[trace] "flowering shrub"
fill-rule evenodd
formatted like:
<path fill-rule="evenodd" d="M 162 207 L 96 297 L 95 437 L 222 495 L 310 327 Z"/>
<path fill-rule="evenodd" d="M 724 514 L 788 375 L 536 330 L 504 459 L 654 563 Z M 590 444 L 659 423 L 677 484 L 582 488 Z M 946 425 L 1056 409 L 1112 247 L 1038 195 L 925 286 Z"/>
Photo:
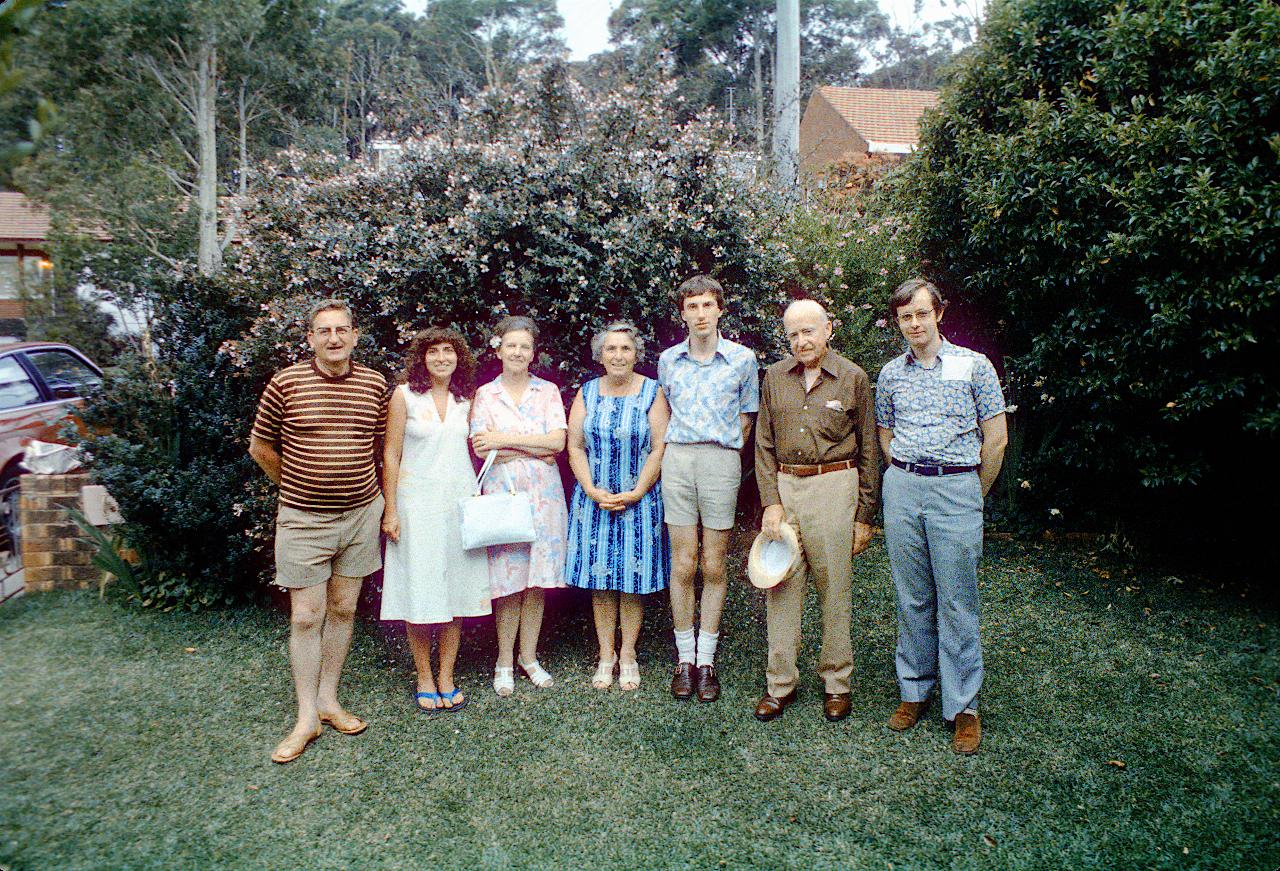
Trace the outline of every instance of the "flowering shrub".
<path fill-rule="evenodd" d="M 805 208 L 792 211 L 784 228 L 789 248 L 788 262 L 805 288 L 828 305 L 835 325 L 833 346 L 868 372 L 873 382 L 884 363 L 902 351 L 901 334 L 886 318 L 886 303 L 892 290 L 919 270 L 919 261 L 907 243 L 909 222 L 893 213 L 893 200 L 886 195 L 888 187 L 876 187 L 851 196 L 842 191 L 815 194 Z M 894 177 L 885 174 L 878 183 L 891 186 Z"/>
<path fill-rule="evenodd" d="M 527 75 L 511 92 L 485 94 L 466 109 L 461 136 L 408 143 L 397 165 L 381 172 L 291 151 L 259 181 L 256 201 L 247 207 L 243 245 L 227 273 L 212 282 L 184 283 L 172 289 L 159 340 L 160 368 L 133 367 L 108 390 L 94 413 L 116 434 L 90 440 L 94 471 L 114 492 L 129 523 L 126 537 L 157 569 L 147 593 L 156 603 L 197 605 L 259 589 L 270 563 L 274 493 L 245 455 L 255 400 L 273 370 L 305 357 L 305 312 L 318 297 L 338 296 L 352 305 L 362 335 L 356 358 L 394 376 L 411 335 L 431 323 L 457 327 L 493 373 L 489 330 L 504 313 L 529 314 L 541 327 L 537 370 L 570 391 L 599 368 L 590 360 L 589 337 L 610 318 L 631 318 L 654 350 L 644 365 L 652 371 L 658 351 L 684 335 L 669 295 L 684 278 L 701 271 L 723 282 L 730 303 L 723 330 L 760 350 L 763 364 L 782 353 L 776 321 L 797 273 L 787 247 L 787 209 L 781 201 L 734 179 L 722 163 L 717 128 L 698 121 L 679 125 L 670 83 L 644 83 L 592 101 L 555 67 Z"/>
<path fill-rule="evenodd" d="M 699 271 L 714 275 L 724 283 L 731 305 L 724 326 L 729 336 L 760 336 L 781 297 L 786 264 L 782 249 L 769 243 L 783 213 L 767 195 L 735 181 L 722 164 L 716 127 L 703 123 L 675 124 L 667 85 L 632 86 L 593 102 L 556 66 L 528 76 L 511 92 L 485 94 L 467 109 L 460 138 L 433 137 L 407 144 L 398 163 L 388 171 L 347 170 L 318 181 L 289 162 L 266 179 L 260 201 L 248 216 L 249 239 L 235 268 L 238 294 L 257 302 L 263 312 L 247 335 L 227 344 L 225 353 L 255 380 L 306 352 L 301 340 L 305 308 L 318 297 L 333 295 L 349 301 L 369 342 L 361 358 L 390 371 L 413 333 L 431 323 L 459 328 L 478 352 L 487 348 L 490 328 L 504 313 L 527 314 L 541 327 L 539 369 L 568 390 L 597 370 L 590 359 L 589 338 L 609 318 L 633 319 L 652 348 L 666 347 L 682 335 L 669 295 L 683 279 Z"/>

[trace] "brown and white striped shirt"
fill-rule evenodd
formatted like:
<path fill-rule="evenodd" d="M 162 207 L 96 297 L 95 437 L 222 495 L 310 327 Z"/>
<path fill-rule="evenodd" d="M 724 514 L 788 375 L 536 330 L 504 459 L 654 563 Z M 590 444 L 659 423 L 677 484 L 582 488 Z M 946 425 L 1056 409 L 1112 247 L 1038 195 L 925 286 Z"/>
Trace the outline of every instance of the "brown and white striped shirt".
<path fill-rule="evenodd" d="M 261 397 L 251 435 L 274 446 L 283 458 L 279 497 L 280 505 L 308 511 L 339 512 L 363 506 L 374 500 L 380 491 L 374 464 L 374 445 L 383 438 L 386 422 L 388 386 L 383 374 L 352 361 L 348 373 L 338 377 L 325 376 L 313 360 L 290 366 L 274 374 Z"/>

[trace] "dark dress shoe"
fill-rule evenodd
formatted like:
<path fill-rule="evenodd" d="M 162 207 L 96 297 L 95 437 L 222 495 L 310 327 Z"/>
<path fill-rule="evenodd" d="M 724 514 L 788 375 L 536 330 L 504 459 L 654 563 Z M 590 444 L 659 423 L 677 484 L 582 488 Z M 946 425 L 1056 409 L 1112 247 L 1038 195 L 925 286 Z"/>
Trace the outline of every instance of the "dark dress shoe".
<path fill-rule="evenodd" d="M 693 663 L 679 662 L 675 670 L 671 684 L 671 693 L 677 700 L 689 700 L 692 696 L 696 687 L 694 667 Z"/>
<path fill-rule="evenodd" d="M 824 693 L 824 713 L 826 720 L 833 722 L 841 721 L 849 715 L 851 708 L 851 693 Z"/>
<path fill-rule="evenodd" d="M 697 682 L 697 697 L 700 702 L 714 702 L 720 697 L 720 684 L 714 666 L 710 665 L 697 666 L 696 678 Z"/>
<path fill-rule="evenodd" d="M 795 702 L 798 693 L 794 689 L 792 692 L 780 698 L 775 697 L 767 693 L 760 699 L 755 709 L 754 716 L 762 722 L 767 722 L 780 717 L 785 708 Z"/>

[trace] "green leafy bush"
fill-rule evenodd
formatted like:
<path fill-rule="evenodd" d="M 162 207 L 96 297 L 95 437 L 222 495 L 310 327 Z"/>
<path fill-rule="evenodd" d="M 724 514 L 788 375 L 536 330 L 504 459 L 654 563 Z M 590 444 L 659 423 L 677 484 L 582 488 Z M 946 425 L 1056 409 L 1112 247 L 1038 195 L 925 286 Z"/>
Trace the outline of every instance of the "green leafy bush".
<path fill-rule="evenodd" d="M 260 536 L 251 538 L 252 518 L 262 518 L 270 498 L 267 483 L 245 453 L 245 429 L 257 397 L 217 351 L 225 338 L 247 328 L 250 314 L 227 299 L 226 288 L 217 281 L 184 280 L 156 291 L 166 302 L 164 316 L 156 320 L 154 338 L 155 360 L 129 355 L 110 371 L 103 389 L 84 411 L 85 419 L 95 431 L 81 443 L 95 479 L 105 485 L 119 504 L 126 521 L 120 531 L 122 540 L 143 557 L 133 576 L 138 588 L 127 592 L 148 606 L 198 608 L 231 601 L 257 588 L 265 556 Z"/>
<path fill-rule="evenodd" d="M 897 189 L 922 251 L 960 298 L 986 311 L 1003 351 L 1021 446 L 1012 483 L 1023 503 L 1046 517 L 1051 509 L 1078 523 L 1143 520 L 1174 533 L 1209 522 L 1236 524 L 1257 512 L 1234 497 L 1241 463 L 1273 484 L 1275 471 L 1252 466 L 1273 456 L 1280 423 L 1280 369 L 1268 364 L 1277 346 L 1280 240 L 1280 7 L 1265 0 L 1180 0 L 1115 4 L 1109 0 L 1005 0 L 993 4 L 982 37 L 925 125 L 921 150 Z"/>

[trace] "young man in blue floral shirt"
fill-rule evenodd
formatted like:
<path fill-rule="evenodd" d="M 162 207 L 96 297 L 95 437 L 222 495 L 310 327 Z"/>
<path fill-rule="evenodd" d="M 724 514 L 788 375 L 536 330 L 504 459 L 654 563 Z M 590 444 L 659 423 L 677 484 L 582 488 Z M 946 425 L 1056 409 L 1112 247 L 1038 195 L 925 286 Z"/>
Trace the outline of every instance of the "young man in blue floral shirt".
<path fill-rule="evenodd" d="M 939 686 L 943 717 L 956 726 L 952 749 L 961 754 L 976 753 L 982 737 L 976 702 L 983 678 L 978 618 L 977 567 L 982 548 L 984 499 L 1000 470 L 1007 439 L 1004 399 L 994 367 L 984 355 L 949 343 L 939 332 L 945 305 L 936 285 L 914 278 L 896 288 L 888 307 L 910 349 L 887 364 L 879 375 L 874 406 L 881 452 L 890 462 L 882 483 L 886 541 L 897 598 L 899 631 L 895 662 L 901 702 L 887 724 L 897 732 L 913 727 L 926 709 L 935 686 Z"/>
<path fill-rule="evenodd" d="M 678 662 L 671 686 L 672 695 L 685 701 L 695 694 L 701 702 L 717 700 L 721 688 L 713 665 L 726 589 L 724 558 L 733 524 L 741 473 L 741 453 L 759 405 L 758 363 L 754 351 L 721 336 L 717 326 L 724 309 L 723 287 L 714 279 L 699 275 L 684 282 L 675 293 L 675 305 L 688 329 L 688 339 L 661 353 L 658 367 L 659 383 L 671 407 L 662 470 L 665 521 L 669 530 L 672 557 L 670 589 Z M 695 577 L 699 564 L 698 523 L 702 523 L 701 562 L 703 584 L 700 625 L 696 638 L 693 626 L 696 602 Z"/>

